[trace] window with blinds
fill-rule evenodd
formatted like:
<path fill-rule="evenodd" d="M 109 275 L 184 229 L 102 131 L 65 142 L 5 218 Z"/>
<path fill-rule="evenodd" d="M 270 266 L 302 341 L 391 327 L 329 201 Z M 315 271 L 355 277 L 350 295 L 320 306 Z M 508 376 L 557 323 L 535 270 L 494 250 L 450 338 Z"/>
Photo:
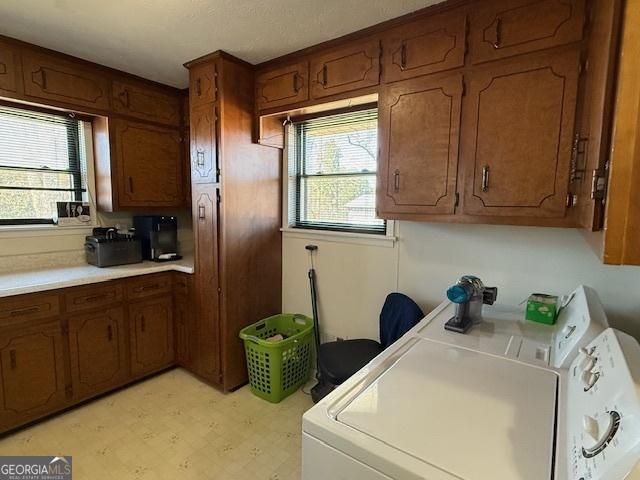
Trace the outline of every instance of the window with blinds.
<path fill-rule="evenodd" d="M 41 224 L 54 223 L 57 201 L 86 201 L 86 163 L 84 156 L 82 122 L 67 115 L 45 113 L 0 105 L 0 225 L 33 224 Z"/>
<path fill-rule="evenodd" d="M 377 159 L 377 108 L 363 110 L 320 117 L 293 123 L 289 131 L 289 223 L 291 227 L 380 234 L 386 234 L 386 221 L 376 218 L 375 205 Z"/>

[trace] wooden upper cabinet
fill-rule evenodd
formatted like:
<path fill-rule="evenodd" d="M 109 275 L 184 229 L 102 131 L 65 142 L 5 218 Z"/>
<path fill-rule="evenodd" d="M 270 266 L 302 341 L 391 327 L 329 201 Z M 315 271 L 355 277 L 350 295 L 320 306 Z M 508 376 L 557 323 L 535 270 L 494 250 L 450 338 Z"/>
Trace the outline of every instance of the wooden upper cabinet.
<path fill-rule="evenodd" d="M 181 113 L 180 98 L 176 95 L 171 95 L 145 86 L 117 81 L 112 82 L 112 98 L 113 110 L 116 112 L 145 120 L 177 126 L 180 125 L 180 117 Z"/>
<path fill-rule="evenodd" d="M 174 358 L 173 329 L 173 311 L 172 300 L 170 296 L 151 299 L 129 305 L 131 365 L 131 371 L 134 376 L 156 370 L 172 363 Z"/>
<path fill-rule="evenodd" d="M 123 307 L 113 308 L 69 317 L 69 341 L 72 381 L 74 398 L 81 399 L 110 389 L 123 383 L 127 379 L 128 371 L 128 366 L 126 362 L 126 333 Z"/>
<path fill-rule="evenodd" d="M 380 81 L 380 42 L 377 38 L 376 39 L 350 44 L 320 55 L 315 56 L 311 59 L 310 72 L 310 80 L 311 98 L 316 99 L 377 85 Z"/>
<path fill-rule="evenodd" d="M 379 102 L 379 134 L 380 148 L 377 205 L 378 215 L 384 218 L 394 218 L 394 214 L 454 214 L 455 202 L 461 103 L 463 88 L 462 75 L 455 75 L 439 78 L 427 77 L 401 82 L 384 88 Z"/>
<path fill-rule="evenodd" d="M 55 320 L 44 323 L 0 330 L 0 431 L 4 430 L 38 417 L 62 407 L 66 403 L 65 372 L 63 356 L 63 338 L 60 322 Z"/>
<path fill-rule="evenodd" d="M 217 68 L 215 63 L 204 63 L 190 68 L 189 97 L 189 105 L 193 107 L 213 102 L 217 100 L 218 92 L 217 76 L 218 78 Z"/>
<path fill-rule="evenodd" d="M 178 130 L 118 119 L 111 121 L 112 151 L 117 168 L 118 202 L 120 207 L 178 207 L 184 204 L 183 190 L 184 186 L 183 178 L 182 149 L 181 139 Z"/>
<path fill-rule="evenodd" d="M 18 54 L 16 50 L 3 42 L 0 42 L 0 93 L 2 91 L 15 93 L 18 89 L 17 76 Z"/>
<path fill-rule="evenodd" d="M 258 73 L 256 77 L 256 90 L 255 94 L 257 106 L 259 110 L 263 110 L 306 101 L 309 99 L 309 81 L 308 77 L 309 65 L 307 61 L 298 63 L 275 69 L 264 72 Z"/>
<path fill-rule="evenodd" d="M 471 59 L 474 64 L 548 48 L 581 40 L 583 32 L 585 12 L 585 0 L 502 0 L 491 3 L 479 3 L 471 15 Z"/>
<path fill-rule="evenodd" d="M 391 30 L 383 39 L 384 63 L 384 77 L 386 82 L 391 82 L 451 69 L 463 66 L 466 47 L 465 35 L 466 31 L 466 16 L 457 10 L 448 13 L 431 16 Z"/>
<path fill-rule="evenodd" d="M 191 147 L 190 158 L 191 162 L 190 164 L 191 178 L 193 183 L 215 183 L 217 180 L 218 156 L 217 147 L 217 108 L 210 104 L 203 104 L 205 105 L 196 106 L 191 109 L 190 132 L 190 139 Z"/>
<path fill-rule="evenodd" d="M 579 73 L 579 52 L 574 50 L 558 54 L 543 54 L 520 58 L 474 72 L 468 81 L 462 132 L 462 161 L 465 171 L 465 189 L 463 209 L 465 214 L 478 215 L 561 218 L 565 216 L 570 164 L 576 109 L 576 95 Z"/>
<path fill-rule="evenodd" d="M 109 110 L 110 84 L 108 77 L 102 73 L 76 63 L 36 52 L 24 51 L 23 58 L 23 73 L 25 94 L 29 96 L 77 106 L 89 107 L 101 110 Z"/>

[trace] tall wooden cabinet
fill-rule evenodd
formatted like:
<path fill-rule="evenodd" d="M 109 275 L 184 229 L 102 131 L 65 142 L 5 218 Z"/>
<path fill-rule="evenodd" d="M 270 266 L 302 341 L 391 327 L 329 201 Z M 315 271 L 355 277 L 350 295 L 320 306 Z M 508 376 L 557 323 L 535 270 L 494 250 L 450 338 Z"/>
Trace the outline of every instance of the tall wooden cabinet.
<path fill-rule="evenodd" d="M 242 341 L 237 337 L 241 328 L 280 311 L 281 306 L 280 167 L 280 151 L 252 143 L 252 123 L 254 108 L 253 70 L 251 66 L 222 52 L 217 52 L 185 64 L 190 72 L 190 106 L 192 207 L 195 243 L 194 312 L 198 343 L 190 361 L 195 372 L 209 382 L 228 390 L 243 384 L 247 378 Z M 299 81 L 294 73 L 284 73 L 288 78 L 283 85 Z"/>

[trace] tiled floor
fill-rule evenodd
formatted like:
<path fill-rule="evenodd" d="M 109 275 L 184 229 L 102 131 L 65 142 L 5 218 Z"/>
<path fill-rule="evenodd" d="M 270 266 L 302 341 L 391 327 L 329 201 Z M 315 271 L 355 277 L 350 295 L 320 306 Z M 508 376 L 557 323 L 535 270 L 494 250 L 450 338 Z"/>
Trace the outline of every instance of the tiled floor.
<path fill-rule="evenodd" d="M 301 416 L 312 404 L 310 397 L 300 391 L 278 404 L 271 404 L 254 396 L 247 387 L 226 395 L 202 383 L 181 369 L 175 369 L 75 409 L 0 440 L 0 455 L 73 455 L 74 480 L 127 479 L 208 479 L 243 480 L 252 479 L 291 480 L 300 478 Z"/>

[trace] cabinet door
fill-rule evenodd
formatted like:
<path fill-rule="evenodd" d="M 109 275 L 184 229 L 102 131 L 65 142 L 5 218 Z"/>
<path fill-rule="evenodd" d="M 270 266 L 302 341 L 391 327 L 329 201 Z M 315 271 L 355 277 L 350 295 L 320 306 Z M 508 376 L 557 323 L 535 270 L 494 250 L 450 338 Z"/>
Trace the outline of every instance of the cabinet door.
<path fill-rule="evenodd" d="M 215 183 L 217 180 L 218 157 L 217 146 L 217 107 L 213 104 L 206 104 L 193 107 L 190 121 L 191 163 L 191 178 L 193 183 Z"/>
<path fill-rule="evenodd" d="M 308 77 L 309 65 L 307 61 L 302 62 L 268 71 L 259 73 L 256 77 L 256 100 L 258 109 L 261 110 L 307 101 L 309 98 L 309 86 Z"/>
<path fill-rule="evenodd" d="M 119 202 L 120 207 L 179 207 L 184 203 L 183 188 L 182 146 L 179 131 L 172 129 L 123 120 L 112 120 L 112 139 L 117 167 Z"/>
<path fill-rule="evenodd" d="M 377 203 L 378 215 L 384 218 L 394 218 L 394 214 L 454 214 L 458 160 L 458 148 L 462 91 L 462 75 L 435 78 L 427 77 L 406 81 L 388 86 L 383 90 L 379 104 L 379 134 L 380 142 L 379 179 Z"/>
<path fill-rule="evenodd" d="M 80 399 L 108 390 L 121 384 L 127 379 L 128 367 L 126 363 L 125 344 L 126 332 L 125 328 L 123 307 L 117 307 L 90 313 L 81 314 L 69 318 L 69 340 L 73 391 L 75 400 Z"/>
<path fill-rule="evenodd" d="M 134 376 L 153 371 L 169 365 L 173 362 L 174 358 L 172 302 L 171 297 L 162 297 L 131 304 L 129 308 L 131 363 L 131 371 Z"/>
<path fill-rule="evenodd" d="M 115 81 L 112 84 L 113 108 L 116 112 L 135 117 L 145 120 L 167 124 L 176 126 L 180 125 L 180 98 L 176 95 L 170 95 L 153 89 L 148 87 Z"/>
<path fill-rule="evenodd" d="M 29 96 L 61 102 L 72 105 L 78 105 L 103 110 L 109 110 L 109 81 L 104 75 L 78 64 L 40 53 L 26 52 L 23 56 L 23 72 L 25 88 L 25 94 Z"/>
<path fill-rule="evenodd" d="M 386 82 L 396 81 L 456 68 L 463 66 L 466 46 L 465 34 L 466 26 L 466 14 L 458 10 L 447 13 L 433 16 L 402 26 L 390 31 L 383 40 L 384 62 L 384 73 Z"/>
<path fill-rule="evenodd" d="M 572 141 L 576 109 L 576 94 L 579 72 L 579 51 L 553 55 L 549 54 L 517 59 L 495 67 L 475 72 L 469 82 L 463 122 L 462 153 L 465 175 L 464 214 L 483 215 L 562 218 L 565 214 Z"/>
<path fill-rule="evenodd" d="M 63 342 L 60 322 L 56 320 L 51 322 L 0 330 L 0 431 L 4 430 L 54 411 L 62 407 L 66 401 L 63 355 Z"/>
<path fill-rule="evenodd" d="M 194 186 L 193 193 L 194 238 L 195 242 L 195 299 L 197 328 L 199 341 L 197 365 L 198 373 L 205 378 L 216 383 L 220 383 L 220 354 L 219 341 L 220 335 L 218 306 L 219 302 L 218 289 L 218 217 L 215 187 L 203 186 Z"/>
<path fill-rule="evenodd" d="M 204 63 L 190 68 L 189 75 L 190 79 L 189 84 L 189 104 L 193 107 L 213 102 L 217 100 L 218 94 L 218 76 L 216 63 Z"/>
<path fill-rule="evenodd" d="M 18 58 L 17 50 L 15 50 L 6 43 L 0 42 L 0 91 L 11 92 L 17 92 L 16 69 Z"/>
<path fill-rule="evenodd" d="M 471 58 L 473 63 L 479 63 L 578 41 L 582 38 L 584 19 L 584 0 L 500 0 L 489 4 L 479 3 L 471 16 Z"/>
<path fill-rule="evenodd" d="M 379 85 L 380 67 L 380 41 L 376 39 L 343 47 L 313 58 L 311 62 L 310 75 L 311 96 L 315 99 L 372 86 Z"/>

